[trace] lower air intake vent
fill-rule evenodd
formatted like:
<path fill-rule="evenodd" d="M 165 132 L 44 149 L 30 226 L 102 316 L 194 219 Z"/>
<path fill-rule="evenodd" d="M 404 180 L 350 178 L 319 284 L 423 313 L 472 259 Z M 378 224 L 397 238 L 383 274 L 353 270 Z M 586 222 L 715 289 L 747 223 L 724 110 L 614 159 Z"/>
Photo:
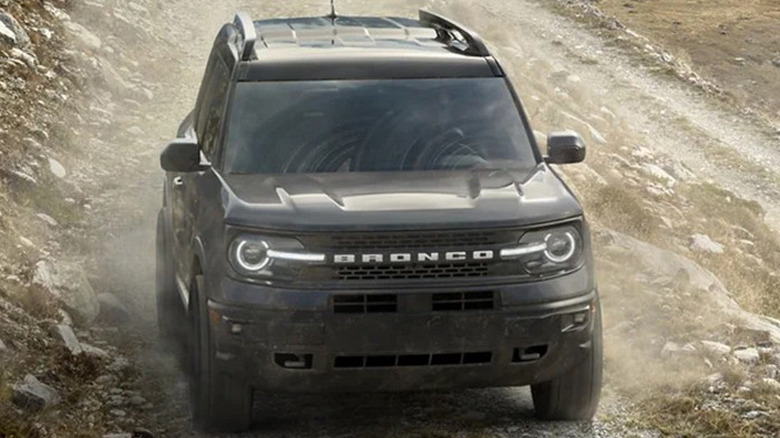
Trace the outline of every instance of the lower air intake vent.
<path fill-rule="evenodd" d="M 391 294 L 386 294 L 382 295 L 333 295 L 333 307 L 334 313 L 393 313 L 397 311 L 397 295 Z"/>
<path fill-rule="evenodd" d="M 346 266 L 338 268 L 338 276 L 340 280 L 400 280 L 423 279 L 484 277 L 490 275 L 489 264 L 484 262 L 464 262 L 462 263 L 436 264 L 421 264 L 404 266 L 400 265 L 379 265 L 357 266 Z"/>
<path fill-rule="evenodd" d="M 492 352 L 468 352 L 466 353 L 447 353 L 425 354 L 387 355 L 347 356 L 336 356 L 334 363 L 334 368 L 377 368 L 400 367 L 431 366 L 462 365 L 470 365 L 489 364 L 492 360 Z"/>
<path fill-rule="evenodd" d="M 494 298 L 495 294 L 491 291 L 486 292 L 442 293 L 437 293 L 432 295 L 432 311 L 462 311 L 489 310 L 494 309 Z"/>

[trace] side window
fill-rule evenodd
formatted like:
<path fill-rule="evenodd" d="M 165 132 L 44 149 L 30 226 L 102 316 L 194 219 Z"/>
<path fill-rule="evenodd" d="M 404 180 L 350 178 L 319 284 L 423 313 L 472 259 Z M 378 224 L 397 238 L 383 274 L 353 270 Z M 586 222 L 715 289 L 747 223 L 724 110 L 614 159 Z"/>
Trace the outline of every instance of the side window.
<path fill-rule="evenodd" d="M 227 99 L 228 88 L 230 81 L 230 73 L 223 61 L 217 58 L 212 66 L 210 76 L 208 80 L 201 104 L 198 116 L 196 127 L 199 142 L 204 153 L 207 157 L 211 158 L 219 138 L 221 124 Z"/>

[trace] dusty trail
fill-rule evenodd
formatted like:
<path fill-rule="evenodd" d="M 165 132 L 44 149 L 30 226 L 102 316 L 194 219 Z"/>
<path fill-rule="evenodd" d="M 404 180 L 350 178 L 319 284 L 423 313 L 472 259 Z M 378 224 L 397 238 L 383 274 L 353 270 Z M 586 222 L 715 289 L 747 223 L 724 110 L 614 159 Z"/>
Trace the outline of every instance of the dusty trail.
<path fill-rule="evenodd" d="M 477 28 L 497 47 L 500 56 L 514 77 L 537 130 L 569 128 L 590 133 L 592 147 L 598 148 L 601 134 L 589 129 L 582 120 L 605 120 L 605 113 L 632 135 L 652 137 L 655 149 L 677 156 L 701 178 L 710 178 L 763 204 L 775 219 L 780 218 L 778 185 L 766 183 L 771 176 L 754 174 L 749 168 L 725 168 L 722 162 L 712 158 L 713 147 L 726 148 L 747 156 L 762 167 L 780 169 L 780 144 L 759 127 L 745 125 L 739 115 L 725 111 L 680 83 L 637 68 L 618 50 L 570 21 L 550 12 L 543 3 L 531 0 L 485 0 L 476 5 L 466 0 L 399 1 L 363 2 L 354 0 L 338 2 L 341 14 L 413 15 L 420 6 L 442 11 Z M 128 176 L 140 182 L 105 194 L 116 201 L 117 207 L 132 205 L 144 219 L 129 229 L 114 231 L 100 263 L 110 289 L 133 305 L 138 322 L 127 336 L 129 353 L 139 365 L 158 409 L 149 415 L 148 423 L 168 437 L 190 434 L 185 383 L 172 358 L 156 346 L 153 287 L 154 221 L 159 204 L 161 174 L 158 170 L 157 153 L 192 106 L 212 40 L 219 27 L 237 9 L 249 10 L 255 17 L 294 15 L 321 15 L 326 13 L 326 1 L 270 2 L 196 0 L 189 2 L 170 2 L 180 20 L 168 24 L 177 27 L 182 39 L 175 65 L 163 92 L 147 110 L 154 120 L 144 130 L 143 140 L 150 146 L 137 168 L 127 169 Z M 528 390 L 497 389 L 454 393 L 317 397 L 262 397 L 257 400 L 259 430 L 246 436 L 282 437 L 413 436 L 506 437 L 543 436 L 572 437 L 619 436 L 625 433 L 620 404 L 607 389 L 600 417 L 593 425 L 546 424 L 533 420 Z M 600 114 L 582 113 L 591 107 L 606 109 Z M 549 106 L 556 108 L 559 115 L 551 118 Z"/>

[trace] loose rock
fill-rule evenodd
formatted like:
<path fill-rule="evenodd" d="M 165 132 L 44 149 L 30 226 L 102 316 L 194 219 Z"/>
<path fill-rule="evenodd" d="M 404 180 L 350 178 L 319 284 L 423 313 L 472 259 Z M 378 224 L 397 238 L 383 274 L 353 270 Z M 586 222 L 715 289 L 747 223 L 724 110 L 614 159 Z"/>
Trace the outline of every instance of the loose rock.
<path fill-rule="evenodd" d="M 0 20 L 0 40 L 5 40 L 12 43 L 16 44 L 16 36 L 14 32 L 4 23 Z"/>
<path fill-rule="evenodd" d="M 694 234 L 691 238 L 690 249 L 695 252 L 704 253 L 717 254 L 721 254 L 725 251 L 723 245 L 716 242 L 712 240 L 709 236 L 701 234 Z"/>
<path fill-rule="evenodd" d="M 115 376 L 109 375 L 102 375 L 95 379 L 95 383 L 99 385 L 108 385 L 113 383 L 117 380 Z"/>
<path fill-rule="evenodd" d="M 780 382 L 772 378 L 765 378 L 761 381 L 771 389 L 775 391 L 780 392 Z"/>
<path fill-rule="evenodd" d="M 133 406 L 141 406 L 147 403 L 147 400 L 140 396 L 136 395 L 134 396 L 133 396 L 129 399 L 129 403 Z"/>
<path fill-rule="evenodd" d="M 705 351 L 714 356 L 718 357 L 722 357 L 727 355 L 731 352 L 731 348 L 727 345 L 717 342 L 703 340 L 701 343 Z"/>
<path fill-rule="evenodd" d="M 111 355 L 104 350 L 94 346 L 85 343 L 81 343 L 82 352 L 89 357 L 91 357 L 102 360 L 111 360 Z"/>
<path fill-rule="evenodd" d="M 57 326 L 56 330 L 60 338 L 63 342 L 65 346 L 72 355 L 80 355 L 83 351 L 81 344 L 70 326 L 62 324 Z"/>
<path fill-rule="evenodd" d="M 12 400 L 15 405 L 29 412 L 39 412 L 49 407 L 57 405 L 61 400 L 56 390 L 49 386 L 40 382 L 38 379 L 31 375 L 27 375 L 21 385 L 12 385 Z"/>
<path fill-rule="evenodd" d="M 48 158 L 49 166 L 50 171 L 58 178 L 62 179 L 67 175 L 67 171 L 61 163 L 56 160 L 52 158 Z"/>
<path fill-rule="evenodd" d="M 107 367 L 108 371 L 115 373 L 122 373 L 130 368 L 130 362 L 126 358 L 122 357 L 118 357 Z"/>
<path fill-rule="evenodd" d="M 35 216 L 37 217 L 51 227 L 58 227 L 58 223 L 55 219 L 48 215 L 43 213 L 40 213 Z"/>
<path fill-rule="evenodd" d="M 79 264 L 62 262 L 42 261 L 36 264 L 33 279 L 33 283 L 43 287 L 62 302 L 65 307 L 72 315 L 86 323 L 92 322 L 97 316 L 100 308 L 96 295 L 89 282 L 85 271 Z"/>
<path fill-rule="evenodd" d="M 670 357 L 676 354 L 681 352 L 682 350 L 680 346 L 672 342 L 667 342 L 663 347 L 661 352 L 661 356 L 664 357 Z"/>
<path fill-rule="evenodd" d="M 736 350 L 733 355 L 742 362 L 749 365 L 755 365 L 759 363 L 760 357 L 758 350 L 754 348 L 748 348 L 746 349 Z"/>
<path fill-rule="evenodd" d="M 715 373 L 708 376 L 707 380 L 710 385 L 719 385 L 724 383 L 725 382 L 724 377 L 721 373 Z"/>
<path fill-rule="evenodd" d="M 30 45 L 30 38 L 26 31 L 14 17 L 7 13 L 0 11 L 0 29 L 5 28 L 7 34 L 3 36 L 8 39 L 13 43 L 21 47 L 25 48 Z M 13 34 L 13 37 L 8 37 L 7 33 Z M 1 30 L 0 33 L 4 33 Z"/>
<path fill-rule="evenodd" d="M 667 172 L 660 167 L 654 164 L 648 163 L 642 166 L 642 171 L 646 174 L 653 177 L 663 181 L 667 188 L 673 188 L 677 184 L 677 180 Z"/>

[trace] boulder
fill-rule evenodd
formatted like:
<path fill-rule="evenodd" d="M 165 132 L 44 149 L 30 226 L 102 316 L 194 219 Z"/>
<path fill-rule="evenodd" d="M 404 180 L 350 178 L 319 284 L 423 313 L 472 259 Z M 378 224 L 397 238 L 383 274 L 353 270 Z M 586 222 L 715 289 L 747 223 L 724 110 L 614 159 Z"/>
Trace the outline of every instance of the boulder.
<path fill-rule="evenodd" d="M 0 40 L 4 39 L 23 48 L 29 47 L 31 42 L 30 38 L 26 31 L 14 17 L 7 13 L 0 11 Z"/>
<path fill-rule="evenodd" d="M 83 268 L 77 263 L 41 261 L 36 264 L 33 279 L 33 283 L 41 286 L 60 301 L 69 313 L 76 318 L 78 322 L 90 323 L 98 316 L 100 308 L 96 295 Z"/>
<path fill-rule="evenodd" d="M 38 379 L 31 375 L 27 375 L 22 383 L 18 385 L 12 385 L 12 401 L 16 406 L 29 412 L 39 412 L 49 407 L 57 405 L 60 401 L 60 397 L 54 388 L 42 383 Z"/>

